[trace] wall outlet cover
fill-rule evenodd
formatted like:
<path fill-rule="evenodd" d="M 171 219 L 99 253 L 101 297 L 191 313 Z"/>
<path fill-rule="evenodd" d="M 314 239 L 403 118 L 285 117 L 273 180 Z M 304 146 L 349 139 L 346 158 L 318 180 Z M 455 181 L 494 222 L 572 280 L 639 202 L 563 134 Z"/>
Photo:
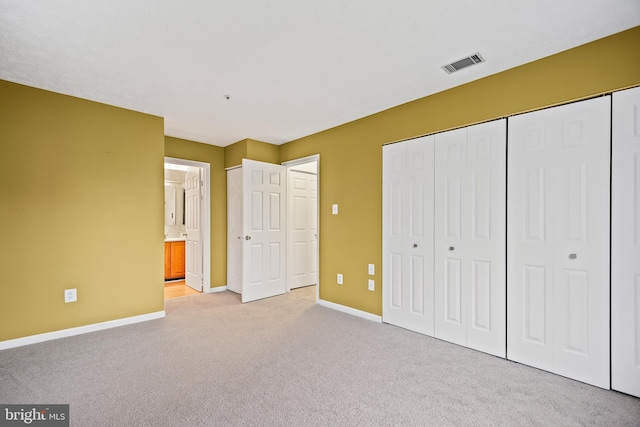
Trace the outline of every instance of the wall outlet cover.
<path fill-rule="evenodd" d="M 368 282 L 368 290 L 370 291 L 374 291 L 375 289 L 375 281 L 373 279 L 369 279 Z"/>
<path fill-rule="evenodd" d="M 368 274 L 371 275 L 375 275 L 375 265 L 373 264 L 368 264 Z"/>
<path fill-rule="evenodd" d="M 343 284 L 343 275 L 341 274 L 337 274 L 337 283 L 339 284 Z"/>

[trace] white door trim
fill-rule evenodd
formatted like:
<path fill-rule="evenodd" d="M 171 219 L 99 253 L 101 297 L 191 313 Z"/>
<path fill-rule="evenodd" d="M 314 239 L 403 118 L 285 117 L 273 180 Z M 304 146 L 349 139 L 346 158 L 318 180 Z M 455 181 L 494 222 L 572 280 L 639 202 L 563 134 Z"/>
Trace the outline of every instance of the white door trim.
<path fill-rule="evenodd" d="M 317 195 L 318 199 L 317 206 L 317 215 L 316 217 L 318 222 L 317 226 L 318 240 L 317 260 L 318 274 L 318 282 L 316 286 L 316 303 L 320 300 L 319 296 L 321 279 L 320 274 L 320 249 L 321 245 L 320 214 L 321 199 L 320 190 L 320 154 L 316 154 L 308 156 L 280 163 L 287 168 L 287 183 L 289 180 L 289 168 L 299 165 L 312 162 L 317 162 Z M 287 211 L 289 211 L 290 205 L 289 191 L 288 193 L 287 198 Z M 290 290 L 289 284 L 287 282 L 287 292 L 291 291 Z M 287 242 L 290 237 L 287 235 Z M 287 234 L 289 231 L 287 226 Z"/>
<path fill-rule="evenodd" d="M 211 293 L 211 263 L 210 220 L 210 190 L 211 186 L 210 179 L 211 175 L 210 170 L 211 167 L 209 163 L 170 157 L 165 157 L 164 162 L 178 165 L 196 167 L 200 168 L 204 171 L 203 182 L 203 196 L 201 206 L 201 216 L 202 248 L 203 252 L 202 256 L 203 262 L 203 293 Z"/>

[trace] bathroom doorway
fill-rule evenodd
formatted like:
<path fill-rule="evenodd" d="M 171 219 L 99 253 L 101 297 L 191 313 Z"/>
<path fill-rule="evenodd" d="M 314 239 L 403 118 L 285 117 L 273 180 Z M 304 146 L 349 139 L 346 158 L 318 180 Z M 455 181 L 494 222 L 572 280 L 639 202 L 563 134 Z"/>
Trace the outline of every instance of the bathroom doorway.
<path fill-rule="evenodd" d="M 210 165 L 206 163 L 176 158 L 165 157 L 164 169 L 165 173 L 165 273 L 165 282 L 174 278 L 181 278 L 186 286 L 191 289 L 186 290 L 185 295 L 191 290 L 208 293 L 210 288 Z"/>

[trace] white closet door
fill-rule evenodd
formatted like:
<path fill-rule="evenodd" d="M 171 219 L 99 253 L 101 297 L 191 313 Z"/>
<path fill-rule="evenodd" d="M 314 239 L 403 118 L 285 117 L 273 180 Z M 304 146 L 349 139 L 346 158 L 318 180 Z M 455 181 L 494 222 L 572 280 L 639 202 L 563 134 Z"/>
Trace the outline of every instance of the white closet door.
<path fill-rule="evenodd" d="M 611 288 L 612 296 L 612 389 L 640 397 L 640 88 L 634 88 L 613 94 L 612 203 L 612 283 Z"/>
<path fill-rule="evenodd" d="M 470 286 L 467 331 L 467 346 L 475 349 L 502 357 L 506 357 L 506 163 L 506 119 L 468 127 L 468 172 L 470 179 L 470 209 L 469 213 L 470 227 L 467 243 L 470 249 Z"/>
<path fill-rule="evenodd" d="M 467 218 L 469 211 L 469 188 L 467 176 L 467 129 L 463 128 L 435 135 L 436 174 L 435 179 L 435 250 L 435 336 L 450 342 L 466 346 L 466 336 L 468 309 L 467 305 L 470 277 L 470 270 L 465 268 L 470 257 L 470 247 L 462 243 L 469 237 L 469 222 Z"/>
<path fill-rule="evenodd" d="M 433 177 L 433 136 L 390 145 L 383 147 L 383 321 L 428 335 L 433 335 L 433 203 L 432 199 Z"/>
<path fill-rule="evenodd" d="M 506 125 L 504 119 L 439 134 L 435 136 L 435 162 L 436 166 L 435 189 L 435 336 L 442 339 L 505 358 L 505 231 L 506 165 Z"/>
<path fill-rule="evenodd" d="M 508 358 L 526 364 L 605 388 L 609 387 L 609 221 L 610 97 L 596 99 L 521 115 L 509 119 L 508 263 L 507 272 L 508 294 Z"/>

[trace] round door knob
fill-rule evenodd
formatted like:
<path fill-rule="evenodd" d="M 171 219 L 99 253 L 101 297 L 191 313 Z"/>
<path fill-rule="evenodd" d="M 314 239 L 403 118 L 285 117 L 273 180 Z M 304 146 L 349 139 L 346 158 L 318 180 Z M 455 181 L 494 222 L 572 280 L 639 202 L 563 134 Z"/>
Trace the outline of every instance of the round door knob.
<path fill-rule="evenodd" d="M 251 236 L 247 235 L 246 237 L 245 235 L 245 240 L 251 240 Z"/>
<path fill-rule="evenodd" d="M 415 248 L 419 247 L 418 246 L 418 244 L 414 243 L 413 246 Z"/>
<path fill-rule="evenodd" d="M 451 245 L 448 249 L 450 250 L 448 251 L 453 251 L 455 248 L 452 246 Z"/>
<path fill-rule="evenodd" d="M 576 259 L 577 259 L 577 254 L 573 253 L 571 254 L 569 254 L 569 259 L 573 260 Z"/>

